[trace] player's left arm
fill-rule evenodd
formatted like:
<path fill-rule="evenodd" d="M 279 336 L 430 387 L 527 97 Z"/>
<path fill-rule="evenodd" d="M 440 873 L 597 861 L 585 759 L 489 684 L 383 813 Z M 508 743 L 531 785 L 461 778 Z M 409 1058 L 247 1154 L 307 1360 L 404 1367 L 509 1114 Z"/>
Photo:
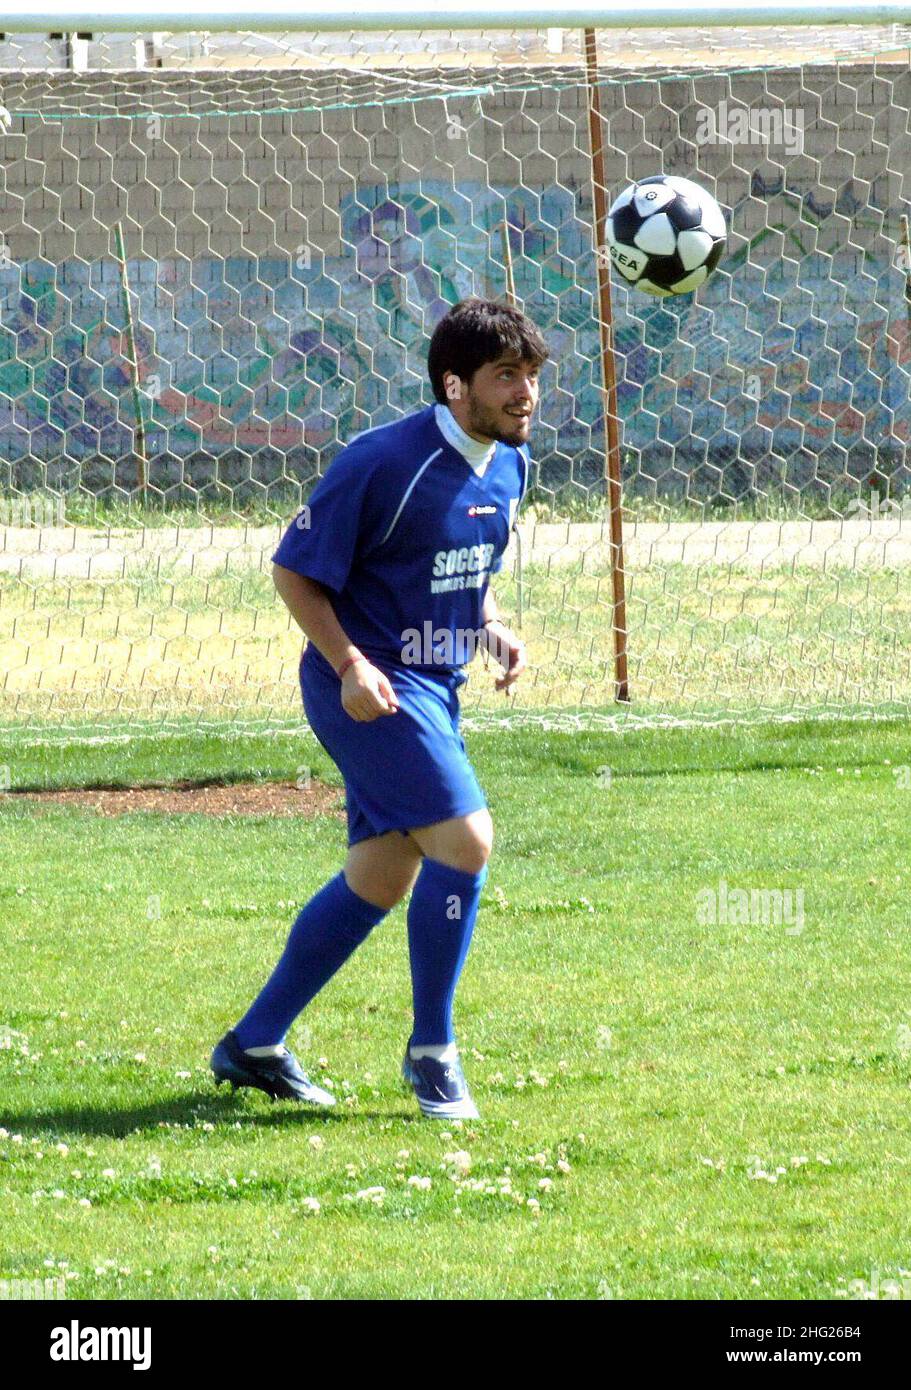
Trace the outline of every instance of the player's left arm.
<path fill-rule="evenodd" d="M 483 599 L 481 641 L 485 648 L 503 668 L 504 674 L 495 680 L 495 688 L 505 693 L 527 667 L 527 655 L 525 645 L 521 638 L 501 619 L 493 591 L 488 585 Z"/>

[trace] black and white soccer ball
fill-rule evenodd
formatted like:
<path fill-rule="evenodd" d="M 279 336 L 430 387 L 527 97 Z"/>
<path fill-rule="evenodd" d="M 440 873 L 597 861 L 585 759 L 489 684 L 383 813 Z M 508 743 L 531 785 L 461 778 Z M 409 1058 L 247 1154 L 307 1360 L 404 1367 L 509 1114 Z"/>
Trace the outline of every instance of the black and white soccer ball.
<path fill-rule="evenodd" d="M 719 261 L 726 245 L 726 228 L 722 209 L 711 194 L 691 180 L 673 175 L 657 175 L 640 180 L 626 188 L 612 204 L 607 218 L 606 239 L 612 264 L 627 281 L 650 294 L 661 296 L 690 293 L 704 283 Z"/>

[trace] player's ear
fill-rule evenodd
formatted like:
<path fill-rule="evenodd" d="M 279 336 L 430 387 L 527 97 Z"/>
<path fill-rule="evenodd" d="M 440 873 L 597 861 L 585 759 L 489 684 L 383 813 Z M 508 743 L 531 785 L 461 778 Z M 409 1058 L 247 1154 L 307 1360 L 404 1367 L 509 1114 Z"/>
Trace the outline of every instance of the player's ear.
<path fill-rule="evenodd" d="M 446 373 L 444 377 L 444 383 L 447 399 L 451 401 L 461 400 L 461 383 L 459 377 L 453 373 Z"/>

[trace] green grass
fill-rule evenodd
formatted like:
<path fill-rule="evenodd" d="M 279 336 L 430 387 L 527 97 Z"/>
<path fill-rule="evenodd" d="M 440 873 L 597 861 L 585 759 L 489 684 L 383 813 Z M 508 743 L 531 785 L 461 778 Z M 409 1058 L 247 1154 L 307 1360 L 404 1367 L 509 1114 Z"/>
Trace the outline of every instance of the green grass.
<path fill-rule="evenodd" d="M 67 1267 L 70 1297 L 834 1298 L 853 1279 L 898 1278 L 911 1267 L 911 1084 L 908 914 L 911 738 L 904 722 L 599 735 L 468 734 L 467 743 L 495 815 L 496 839 L 482 911 L 459 996 L 458 1026 L 482 1121 L 442 1130 L 419 1118 L 396 1076 L 410 1015 L 404 911 L 397 907 L 294 1027 L 290 1041 L 343 1099 L 330 1117 L 211 1087 L 206 1065 L 212 1042 L 237 1018 L 280 951 L 295 910 L 342 862 L 344 829 L 336 819 L 210 819 L 137 813 L 112 820 L 62 807 L 40 813 L 1 796 L 3 950 L 0 1067 L 0 1198 L 4 1214 L 0 1276 L 34 1278 Z M 92 785 L 195 777 L 291 777 L 302 762 L 329 778 L 331 765 L 308 737 L 19 748 L 11 762 L 13 786 Z M 804 889 L 805 923 L 797 935 L 778 923 L 701 925 L 695 895 L 724 879 L 731 886 Z M 470 1154 L 469 1183 L 455 1184 L 455 1151 Z M 410 1175 L 432 1178 L 429 1191 L 407 1185 Z M 355 1195 L 382 1186 L 382 1205 Z"/>
<path fill-rule="evenodd" d="M 224 485 L 181 502 L 151 489 L 145 501 L 139 492 L 114 491 L 98 494 L 76 489 L 60 494 L 40 490 L 26 494 L 0 489 L 0 524 L 29 524 L 28 516 L 57 518 L 57 506 L 62 506 L 65 525 L 122 528 L 203 527 L 286 526 L 312 488 L 290 481 L 282 485 L 258 486 L 248 493 Z M 689 522 L 720 520 L 811 520 L 864 519 L 863 505 L 874 507 L 874 514 L 888 517 L 891 509 L 911 506 L 911 491 L 891 488 L 887 476 L 874 474 L 872 481 L 837 482 L 801 490 L 785 481 L 737 498 L 722 491 L 691 496 L 641 485 L 631 455 L 625 462 L 624 518 L 628 521 Z M 588 484 L 572 482 L 553 488 L 534 483 L 526 498 L 521 517 L 542 522 L 602 522 L 609 516 L 609 503 L 603 481 Z M 25 501 L 32 510 L 26 515 L 22 507 Z"/>
<path fill-rule="evenodd" d="M 188 713 L 229 726 L 240 721 L 293 718 L 300 710 L 295 676 L 303 637 L 275 593 L 271 575 L 251 566 L 224 574 L 193 575 L 166 556 L 129 560 L 126 578 L 22 581 L 11 573 L 0 580 L 0 724 L 75 722 L 92 710 L 152 721 Z M 630 684 L 637 713 L 773 710 L 911 703 L 911 589 L 901 569 L 737 568 L 727 564 L 666 564 L 631 570 L 627 584 Z M 586 556 L 565 567 L 524 566 L 522 631 L 532 667 L 516 690 L 517 706 L 533 710 L 609 706 L 613 695 L 612 592 L 607 563 Z M 465 709 L 500 710 L 505 703 L 479 659 L 471 668 Z M 514 572 L 498 575 L 495 593 L 502 611 L 515 620 L 520 596 Z"/>

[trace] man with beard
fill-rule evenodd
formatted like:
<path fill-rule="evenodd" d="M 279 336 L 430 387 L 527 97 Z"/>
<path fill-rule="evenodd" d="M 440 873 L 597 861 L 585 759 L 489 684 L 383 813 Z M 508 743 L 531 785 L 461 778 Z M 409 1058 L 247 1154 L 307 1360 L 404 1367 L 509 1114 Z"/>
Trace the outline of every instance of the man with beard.
<path fill-rule="evenodd" d="M 407 918 L 415 1018 L 402 1069 L 424 1115 L 448 1119 L 477 1117 L 456 1047 L 452 1016 L 453 996 L 473 932 L 492 843 L 492 817 L 459 733 L 459 689 L 477 646 L 490 651 L 504 669 L 495 685 L 506 692 L 527 665 L 523 642 L 501 621 L 488 580 L 499 568 L 529 480 L 528 439 L 547 347 L 537 327 L 516 309 L 489 300 L 469 299 L 457 304 L 437 325 L 430 344 L 427 370 L 437 403 L 356 436 L 336 457 L 273 555 L 275 585 L 308 640 L 299 669 L 304 708 L 313 733 L 341 770 L 346 786 L 349 848 L 345 866 L 300 912 L 276 969 L 248 1011 L 215 1048 L 211 1065 L 217 1080 L 258 1087 L 272 1096 L 331 1106 L 335 1099 L 307 1077 L 283 1040 L 293 1020 L 396 903 L 412 889 Z"/>

